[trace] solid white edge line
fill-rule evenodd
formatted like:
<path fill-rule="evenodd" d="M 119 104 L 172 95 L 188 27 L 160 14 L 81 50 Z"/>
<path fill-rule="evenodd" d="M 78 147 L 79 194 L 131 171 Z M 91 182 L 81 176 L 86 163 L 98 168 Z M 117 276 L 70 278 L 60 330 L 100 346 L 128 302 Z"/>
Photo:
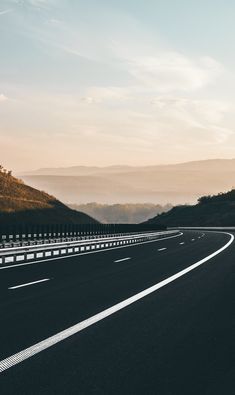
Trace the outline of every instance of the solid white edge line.
<path fill-rule="evenodd" d="M 44 340 L 1 361 L 0 362 L 0 373 L 11 367 L 22 362 L 27 359 L 52 346 L 66 339 L 90 326 L 119 311 L 141 299 L 150 294 L 172 282 L 183 276 L 214 257 L 229 247 L 234 240 L 233 234 L 222 232 L 230 236 L 230 240 L 225 245 L 208 256 L 202 259 L 197 262 L 153 286 L 152 286 L 121 302 L 99 313 L 64 330 Z M 221 232 L 215 232 L 218 233 L 223 233 Z"/>
<path fill-rule="evenodd" d="M 128 260 L 132 259 L 130 258 L 132 257 L 127 257 L 125 258 L 120 259 L 113 261 L 116 263 L 122 262 Z"/>
<path fill-rule="evenodd" d="M 54 258 L 39 260 L 38 260 L 31 262 L 27 262 L 19 264 L 11 264 L 8 266 L 4 266 L 0 267 L 0 270 L 11 269 L 16 268 L 14 267 L 26 266 L 35 264 L 39 263 L 48 262 L 56 260 L 67 259 L 73 257 L 78 257 L 84 255 L 97 253 L 101 253 L 112 250 L 123 248 L 132 247 L 136 247 L 134 246 L 150 243 L 157 242 L 182 236 L 184 232 L 180 232 L 179 234 L 159 239 L 146 241 L 142 242 L 138 242 L 133 244 L 124 245 L 115 247 L 102 249 L 98 250 L 93 250 L 81 253 L 67 255 L 65 256 L 58 256 Z"/>
<path fill-rule="evenodd" d="M 33 282 L 26 283 L 14 286 L 9 287 L 8 289 L 12 290 L 15 289 L 28 286 L 35 284 L 40 283 L 51 280 L 49 278 L 45 278 L 45 279 L 38 280 Z"/>

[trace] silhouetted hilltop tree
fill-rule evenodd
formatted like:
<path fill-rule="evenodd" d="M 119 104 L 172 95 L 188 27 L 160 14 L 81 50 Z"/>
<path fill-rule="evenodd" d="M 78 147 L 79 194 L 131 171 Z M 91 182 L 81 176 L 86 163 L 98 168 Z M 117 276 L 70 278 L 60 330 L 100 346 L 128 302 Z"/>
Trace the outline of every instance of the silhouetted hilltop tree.
<path fill-rule="evenodd" d="M 222 193 L 222 192 L 216 195 L 211 195 L 203 196 L 198 199 L 198 203 L 200 204 L 204 204 L 220 202 L 233 201 L 235 201 L 235 189 L 232 189 L 232 190 L 225 193 Z"/>

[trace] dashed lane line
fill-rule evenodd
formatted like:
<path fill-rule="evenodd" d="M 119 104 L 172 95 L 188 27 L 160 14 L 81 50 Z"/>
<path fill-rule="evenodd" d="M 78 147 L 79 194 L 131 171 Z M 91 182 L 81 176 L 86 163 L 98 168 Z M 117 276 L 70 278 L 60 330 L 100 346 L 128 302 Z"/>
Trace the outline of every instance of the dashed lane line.
<path fill-rule="evenodd" d="M 131 257 L 128 257 L 120 259 L 113 261 L 116 263 L 117 263 L 129 260 L 131 259 Z"/>
<path fill-rule="evenodd" d="M 33 282 L 26 283 L 14 286 L 9 287 L 8 289 L 12 290 L 28 286 L 44 282 L 51 280 L 49 278 L 45 278 L 45 279 L 38 280 Z"/>

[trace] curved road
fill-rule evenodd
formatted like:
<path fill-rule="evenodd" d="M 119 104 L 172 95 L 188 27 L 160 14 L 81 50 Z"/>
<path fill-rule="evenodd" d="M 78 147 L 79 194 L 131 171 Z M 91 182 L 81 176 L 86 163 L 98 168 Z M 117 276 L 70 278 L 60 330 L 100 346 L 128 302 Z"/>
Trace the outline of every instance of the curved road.
<path fill-rule="evenodd" d="M 100 395 L 123 394 L 196 395 L 235 394 L 235 354 L 234 350 L 235 316 L 235 245 L 232 234 L 215 232 L 185 231 L 181 235 L 152 242 L 64 259 L 6 268 L 0 266 L 0 310 L 1 314 L 0 341 L 0 389 L 1 395 L 68 394 L 96 394 Z M 41 341 L 44 350 L 28 359 L 28 349 L 35 351 Z M 62 331 L 59 342 L 51 347 L 50 339 Z M 75 334 L 69 336 L 72 327 Z M 192 267 L 197 262 L 198 267 Z M 175 273 L 180 273 L 176 279 Z M 93 321 L 87 321 L 91 316 Z"/>

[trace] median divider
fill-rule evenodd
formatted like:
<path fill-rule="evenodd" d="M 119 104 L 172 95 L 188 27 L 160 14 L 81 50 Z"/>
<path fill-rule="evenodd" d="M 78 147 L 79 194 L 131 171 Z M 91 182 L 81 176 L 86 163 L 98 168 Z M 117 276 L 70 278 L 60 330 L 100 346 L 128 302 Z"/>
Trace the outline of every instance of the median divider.
<path fill-rule="evenodd" d="M 180 233 L 178 230 L 169 230 L 171 231 L 137 233 L 125 235 L 118 235 L 110 237 L 97 238 L 84 240 L 80 240 L 57 243 L 52 243 L 36 245 L 6 248 L 0 250 L 0 265 L 20 263 L 53 258 L 59 258 L 65 256 L 88 253 L 91 252 L 113 248 L 128 246 L 129 245 L 141 243 L 176 235 Z"/>

